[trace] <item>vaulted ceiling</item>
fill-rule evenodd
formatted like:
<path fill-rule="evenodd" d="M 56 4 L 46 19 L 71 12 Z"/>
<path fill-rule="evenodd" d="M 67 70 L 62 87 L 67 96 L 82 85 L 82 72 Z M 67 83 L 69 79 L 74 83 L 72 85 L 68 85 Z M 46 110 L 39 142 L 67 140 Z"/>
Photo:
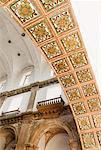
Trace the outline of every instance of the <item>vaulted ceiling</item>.
<path fill-rule="evenodd" d="M 1 28 L 0 33 L 2 37 L 0 38 L 1 46 L 2 50 L 1 51 L 6 58 L 9 70 L 8 71 L 17 71 L 22 68 L 28 64 L 30 65 L 33 64 L 33 59 L 36 55 L 35 50 L 39 50 L 43 55 L 54 71 L 66 95 L 74 115 L 80 136 L 82 144 L 83 150 L 89 148 L 95 150 L 101 149 L 100 145 L 101 135 L 100 126 L 101 128 L 101 116 L 100 114 L 101 108 L 99 91 L 97 87 L 95 78 L 90 64 L 89 63 L 87 52 L 83 42 L 79 27 L 70 3 L 69 0 L 38 0 L 32 1 L 26 0 L 12 1 L 0 0 L 5 3 L 7 13 L 3 9 L 0 10 L 2 15 L 1 16 L 2 23 L 0 23 Z M 18 25 L 9 21 L 13 18 L 10 18 L 4 14 L 8 14 L 12 17 L 17 21 Z M 21 38 L 21 33 L 25 31 L 27 33 L 26 37 Z M 18 53 L 21 53 L 21 59 L 19 59 Z M 30 51 L 31 48 L 33 49 L 33 55 Z M 1 71 L 5 70 L 2 66 Z M 31 45 L 33 41 L 33 47 Z M 11 42 L 7 41 L 11 40 Z M 28 35 L 30 38 L 29 40 Z"/>

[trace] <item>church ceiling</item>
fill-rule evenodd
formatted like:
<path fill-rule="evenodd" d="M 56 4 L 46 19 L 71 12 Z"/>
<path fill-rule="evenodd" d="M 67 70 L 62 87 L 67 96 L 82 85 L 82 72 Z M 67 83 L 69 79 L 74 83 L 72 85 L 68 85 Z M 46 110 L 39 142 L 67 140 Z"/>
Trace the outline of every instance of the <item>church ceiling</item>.
<path fill-rule="evenodd" d="M 1 0 L 1 4 L 3 3 L 14 18 L 27 33 L 32 40 L 34 45 L 35 45 L 39 48 L 54 71 L 61 85 L 68 100 L 75 118 L 82 145 L 83 150 L 89 149 L 96 150 L 101 149 L 101 113 L 100 115 L 101 107 L 100 97 L 99 93 L 91 66 L 89 62 L 87 52 L 85 48 L 79 28 L 78 24 L 75 17 L 71 4 L 69 0 L 36 0 L 32 1 L 26 0 L 11 1 Z"/>

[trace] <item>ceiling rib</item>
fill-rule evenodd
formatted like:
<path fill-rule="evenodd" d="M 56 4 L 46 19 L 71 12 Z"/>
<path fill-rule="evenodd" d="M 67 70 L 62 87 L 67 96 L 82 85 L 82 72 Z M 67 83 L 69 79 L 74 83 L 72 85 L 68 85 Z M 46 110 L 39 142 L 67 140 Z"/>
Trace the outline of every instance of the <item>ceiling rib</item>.
<path fill-rule="evenodd" d="M 95 78 L 90 64 L 88 58 L 87 52 L 85 48 L 79 28 L 77 21 L 72 8 L 71 4 L 69 0 L 33 0 L 35 1 L 29 0 L 19 0 L 17 1 L 13 0 L 9 1 L 5 0 L 1 0 L 1 5 L 5 7 L 11 14 L 14 18 L 28 34 L 29 36 L 45 57 L 47 61 L 50 65 L 54 71 L 61 85 L 68 100 L 75 119 L 79 134 L 82 145 L 82 149 L 84 150 L 88 149 L 93 150 L 101 150 L 101 106 L 100 95 L 97 87 Z"/>

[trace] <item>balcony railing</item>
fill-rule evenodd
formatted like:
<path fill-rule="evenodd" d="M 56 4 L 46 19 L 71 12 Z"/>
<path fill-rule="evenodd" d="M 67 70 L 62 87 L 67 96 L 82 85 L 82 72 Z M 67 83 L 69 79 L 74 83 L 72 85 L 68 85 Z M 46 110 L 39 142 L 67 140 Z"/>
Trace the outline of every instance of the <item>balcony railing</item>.
<path fill-rule="evenodd" d="M 56 98 L 55 98 L 47 100 L 46 100 L 39 102 L 38 101 L 37 107 L 50 105 L 57 104 L 63 104 L 64 106 L 64 102 L 61 96 Z"/>
<path fill-rule="evenodd" d="M 4 112 L 3 111 L 0 117 L 9 116 L 7 115 L 11 116 L 15 116 L 19 114 L 20 112 L 19 107 L 18 109 L 10 111 Z"/>

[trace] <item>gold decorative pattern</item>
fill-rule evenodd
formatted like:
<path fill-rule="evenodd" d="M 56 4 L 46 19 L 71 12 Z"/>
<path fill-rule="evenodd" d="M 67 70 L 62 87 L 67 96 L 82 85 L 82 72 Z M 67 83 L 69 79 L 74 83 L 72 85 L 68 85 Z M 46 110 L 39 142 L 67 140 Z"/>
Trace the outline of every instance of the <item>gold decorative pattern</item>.
<path fill-rule="evenodd" d="M 82 102 L 77 102 L 79 103 L 74 103 L 72 106 L 75 113 L 77 115 L 86 113 L 86 109 L 84 103 Z"/>
<path fill-rule="evenodd" d="M 66 0 L 40 0 L 44 7 L 46 11 L 50 11 L 51 10 L 64 3 Z"/>
<path fill-rule="evenodd" d="M 73 74 L 67 74 L 67 75 L 60 77 L 60 79 L 62 83 L 65 88 L 72 86 L 76 84 L 76 82 L 75 78 Z"/>
<path fill-rule="evenodd" d="M 50 18 L 51 21 L 57 33 L 61 33 L 65 31 L 67 31 L 73 28 L 74 28 L 74 23 L 70 10 L 66 11 L 68 10 L 66 10 L 62 11 L 62 12 L 55 15 Z"/>
<path fill-rule="evenodd" d="M 98 98 L 92 98 L 94 99 L 90 99 L 86 102 L 88 102 L 88 104 L 90 111 L 96 111 L 101 110 L 101 100 Z"/>
<path fill-rule="evenodd" d="M 58 74 L 63 73 L 69 71 L 69 69 L 70 69 L 68 64 L 67 59 L 63 58 L 65 59 L 60 59 L 56 61 L 53 63 L 52 64 L 55 70 Z"/>
<path fill-rule="evenodd" d="M 91 73 L 90 69 L 84 69 L 76 72 L 79 82 L 81 82 L 81 83 L 89 81 L 93 79 L 93 77 Z"/>
<path fill-rule="evenodd" d="M 17 0 L 19 1 L 14 1 L 13 5 L 12 3 L 10 7 L 10 8 L 14 13 L 20 20 L 23 24 L 24 24 L 29 21 L 38 17 L 39 15 L 40 17 L 40 14 L 38 10 L 38 8 L 36 8 L 35 3 L 33 4 L 29 2 L 31 1 L 27 0 Z"/>
<path fill-rule="evenodd" d="M 82 134 L 82 138 L 83 140 L 84 146 L 86 149 L 89 148 L 94 148 L 91 150 L 95 150 L 96 144 L 95 140 L 94 135 L 93 133 L 84 133 L 86 134 Z"/>
<path fill-rule="evenodd" d="M 97 134 L 98 140 L 101 146 L 101 131 L 98 131 Z"/>
<path fill-rule="evenodd" d="M 93 115 L 93 118 L 95 126 L 95 127 L 99 128 L 97 127 L 101 127 L 101 114 L 97 114 L 99 115 Z"/>
<path fill-rule="evenodd" d="M 82 44 L 78 33 L 76 32 L 72 34 L 69 34 L 69 35 L 65 37 L 61 40 L 64 47 L 67 53 L 73 51 L 77 50 L 82 47 Z"/>
<path fill-rule="evenodd" d="M 74 68 L 77 68 L 82 67 L 88 64 L 88 62 L 86 56 L 84 52 L 78 52 L 76 53 L 75 53 L 69 56 L 69 58 Z"/>
<path fill-rule="evenodd" d="M 98 94 L 98 93 L 95 83 L 90 83 L 92 84 L 88 84 L 82 87 L 83 89 L 83 91 L 86 97 L 91 96 L 97 94 Z"/>
<path fill-rule="evenodd" d="M 73 89 L 71 89 L 66 91 L 68 99 L 71 101 L 75 101 L 80 99 L 82 97 L 81 94 L 80 90 L 77 88 Z"/>
<path fill-rule="evenodd" d="M 30 0 L 16 0 L 18 1 L 12 0 L 8 0 L 6 3 L 6 0 L 1 0 L 4 4 L 4 8 L 7 8 L 11 14 L 27 33 L 32 40 L 34 45 L 38 46 L 46 58 L 47 61 L 56 73 L 56 77 L 58 78 L 60 83 L 62 86 L 70 105 L 71 109 L 73 112 L 74 118 L 76 121 L 77 126 L 79 130 L 78 131 L 81 136 L 80 137 L 82 140 L 82 134 L 84 135 L 84 139 L 82 143 L 82 149 L 86 150 L 90 147 L 90 150 L 101 150 L 101 146 L 98 141 L 96 134 L 94 125 L 96 121 L 93 115 L 97 115 L 100 114 L 100 95 L 97 90 L 96 81 L 92 72 L 91 71 L 91 67 L 88 61 L 88 58 L 85 47 L 83 43 L 81 35 L 79 29 L 71 4 L 69 0 L 34 0 L 36 1 Z M 85 124 L 80 120 L 79 124 L 78 121 L 81 117 L 85 117 L 84 119 Z M 101 131 L 101 127 L 95 129 L 98 131 Z M 86 125 L 87 118 L 91 118 L 88 122 Z M 90 129 L 90 123 L 93 126 Z M 87 133 L 91 131 L 93 133 Z M 93 135 L 95 135 L 95 140 L 93 136 Z M 97 141 L 97 146 L 96 144 Z"/>
<path fill-rule="evenodd" d="M 59 47 L 56 41 L 54 41 L 49 43 L 48 43 L 41 47 L 41 48 L 47 57 L 47 58 L 51 59 L 55 57 L 59 56 L 63 53 L 62 52 Z"/>
<path fill-rule="evenodd" d="M 91 125 L 89 117 L 80 117 L 78 120 L 78 125 L 79 123 L 80 130 L 87 130 L 91 128 Z"/>
<path fill-rule="evenodd" d="M 52 33 L 51 33 L 49 28 L 46 22 L 47 21 L 42 21 L 38 23 L 30 26 L 31 27 L 27 27 L 29 28 L 27 29 L 34 38 L 37 43 L 40 43 L 47 40 L 48 38 L 49 40 L 52 36 Z"/>

